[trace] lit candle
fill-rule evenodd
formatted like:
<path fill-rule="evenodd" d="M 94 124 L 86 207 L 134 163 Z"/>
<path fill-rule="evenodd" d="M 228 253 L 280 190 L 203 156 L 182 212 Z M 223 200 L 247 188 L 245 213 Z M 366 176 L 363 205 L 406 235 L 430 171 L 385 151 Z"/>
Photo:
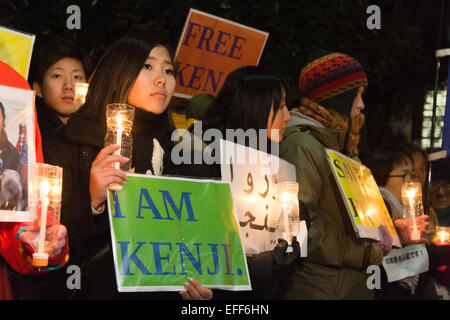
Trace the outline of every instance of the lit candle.
<path fill-rule="evenodd" d="M 288 209 L 288 208 L 290 197 L 289 193 L 285 192 L 281 194 L 281 198 L 283 210 L 283 218 L 285 233 L 286 240 L 288 243 L 290 245 L 292 244 L 292 237 L 289 224 Z M 292 246 L 289 246 L 287 250 L 287 252 L 291 252 L 293 251 Z"/>
<path fill-rule="evenodd" d="M 448 234 L 446 233 L 448 232 L 442 231 L 439 232 L 440 244 L 445 244 L 447 239 Z"/>
<path fill-rule="evenodd" d="M 420 240 L 420 236 L 418 230 L 416 222 L 416 216 L 414 202 L 415 191 L 414 188 L 412 188 L 405 191 L 409 199 L 410 214 L 412 223 L 412 227 L 413 229 L 411 235 L 411 240 Z"/>
<path fill-rule="evenodd" d="M 122 121 L 122 117 L 119 113 L 116 120 L 117 128 L 116 144 L 120 146 L 120 147 L 115 153 L 119 155 L 121 154 L 121 146 L 123 130 Z M 118 162 L 115 163 L 115 168 L 120 170 L 120 163 Z"/>
<path fill-rule="evenodd" d="M 47 214 L 49 202 L 48 196 L 49 190 L 49 183 L 47 180 L 43 180 L 41 187 L 42 196 L 43 196 L 41 200 L 41 208 L 40 229 L 39 240 L 38 251 L 40 254 L 44 253 L 45 243 L 45 239 L 47 220 Z"/>

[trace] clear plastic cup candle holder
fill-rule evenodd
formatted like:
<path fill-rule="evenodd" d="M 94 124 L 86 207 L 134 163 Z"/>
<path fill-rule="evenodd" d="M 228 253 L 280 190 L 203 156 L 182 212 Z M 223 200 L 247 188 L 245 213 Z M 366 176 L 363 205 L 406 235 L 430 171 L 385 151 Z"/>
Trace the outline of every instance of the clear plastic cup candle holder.
<path fill-rule="evenodd" d="M 111 145 L 117 144 L 121 147 L 116 153 L 131 160 L 132 153 L 132 128 L 135 111 L 135 107 L 122 103 L 107 104 L 106 111 L 107 131 L 105 137 L 105 147 Z M 131 161 L 127 161 L 129 162 L 121 164 L 119 162 L 115 163 L 115 167 L 125 172 L 129 171 L 131 167 Z M 121 186 L 117 184 L 112 184 L 108 187 L 113 190 L 121 190 Z"/>
<path fill-rule="evenodd" d="M 29 186 L 29 192 L 30 196 L 29 203 L 29 207 L 33 214 L 34 218 L 32 222 L 28 225 L 28 229 L 37 234 L 37 244 L 35 248 L 36 252 L 33 256 L 33 260 L 32 264 L 39 267 L 46 266 L 48 255 L 44 252 L 46 240 L 45 239 L 47 229 L 60 223 L 60 218 L 62 191 L 62 175 L 63 169 L 60 167 L 42 163 L 35 163 L 31 168 L 31 180 Z"/>
<path fill-rule="evenodd" d="M 420 240 L 420 234 L 422 223 L 418 222 L 417 217 L 422 216 L 424 213 L 422 198 L 422 190 L 420 182 L 416 181 L 408 181 L 403 184 L 401 192 L 402 199 L 403 205 L 403 218 L 411 221 L 411 240 Z"/>
<path fill-rule="evenodd" d="M 277 232 L 283 235 L 285 240 L 288 242 L 289 246 L 287 252 L 292 252 L 292 238 L 297 235 L 300 231 L 300 226 L 299 205 L 298 198 L 299 186 L 297 182 L 280 182 L 276 184 L 277 194 L 277 198 L 281 206 L 282 212 L 278 221 Z"/>
<path fill-rule="evenodd" d="M 450 245 L 450 227 L 446 227 L 436 226 L 436 230 L 435 237 L 433 241 L 436 245 Z"/>

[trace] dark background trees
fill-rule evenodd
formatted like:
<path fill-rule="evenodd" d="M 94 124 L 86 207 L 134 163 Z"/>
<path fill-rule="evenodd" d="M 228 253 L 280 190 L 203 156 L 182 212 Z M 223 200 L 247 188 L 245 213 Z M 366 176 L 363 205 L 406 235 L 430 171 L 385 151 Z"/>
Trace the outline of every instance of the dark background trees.
<path fill-rule="evenodd" d="M 260 62 L 277 70 L 296 88 L 299 72 L 311 48 L 316 47 L 347 53 L 360 61 L 368 74 L 369 86 L 365 96 L 367 120 L 367 141 L 371 149 L 383 143 L 401 140 L 411 141 L 420 139 L 422 112 L 426 90 L 433 90 L 436 66 L 435 49 L 450 47 L 449 32 L 450 0 L 382 0 L 378 1 L 360 0 L 282 0 L 274 1 L 248 0 L 244 1 L 230 0 L 208 1 L 182 0 L 131 0 L 117 1 L 95 0 L 74 1 L 60 0 L 0 0 L 0 25 L 35 34 L 38 38 L 61 36 L 78 40 L 95 62 L 105 49 L 118 38 L 134 31 L 157 32 L 169 38 L 175 49 L 190 7 L 268 32 L 269 37 Z M 66 26 L 67 15 L 66 10 L 70 4 L 77 4 L 81 9 L 81 30 L 68 30 Z M 381 10 L 381 29 L 369 30 L 365 24 L 370 15 L 365 12 L 370 4 L 377 4 Z M 448 59 L 443 59 L 440 71 L 441 86 L 446 84 Z M 439 33 L 441 13 L 443 17 L 441 39 Z"/>

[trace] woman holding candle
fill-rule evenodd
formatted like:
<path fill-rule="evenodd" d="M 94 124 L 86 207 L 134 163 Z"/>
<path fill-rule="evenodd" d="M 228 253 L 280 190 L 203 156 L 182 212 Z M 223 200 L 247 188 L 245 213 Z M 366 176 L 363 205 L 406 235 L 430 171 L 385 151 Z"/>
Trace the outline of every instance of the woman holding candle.
<path fill-rule="evenodd" d="M 185 166 L 176 166 L 171 163 L 170 155 L 173 143 L 170 139 L 172 131 L 167 108 L 175 88 L 174 66 L 168 48 L 159 42 L 148 43 L 140 40 L 127 38 L 119 40 L 110 47 L 101 58 L 89 81 L 89 89 L 85 103 L 68 121 L 66 126 L 61 128 L 54 142 L 45 149 L 44 156 L 46 161 L 63 167 L 63 194 L 61 220 L 65 221 L 71 230 L 70 246 L 74 249 L 72 264 L 81 265 L 82 289 L 74 292 L 76 298 L 86 299 L 121 298 L 173 298 L 174 294 L 117 294 L 108 227 L 107 213 L 104 213 L 108 186 L 113 183 L 121 185 L 126 182 L 126 173 L 116 168 L 114 164 L 118 162 L 124 164 L 131 160 L 131 167 L 138 173 L 184 175 L 195 176 L 195 169 L 191 170 Z M 132 131 L 133 137 L 133 151 L 132 160 L 115 153 L 120 147 L 115 144 L 104 147 L 106 130 L 106 106 L 112 103 L 126 103 L 135 107 L 135 114 Z M 196 280 L 191 280 L 186 286 L 186 291 L 182 292 L 182 297 L 188 299 L 211 299 L 212 290 L 202 287 Z"/>
<path fill-rule="evenodd" d="M 450 227 L 450 159 L 448 158 L 438 160 L 432 164 L 432 174 L 431 197 L 431 202 L 432 206 L 436 211 L 437 218 L 440 226 L 446 227 Z"/>
<path fill-rule="evenodd" d="M 405 143 L 407 144 L 401 145 L 407 149 L 412 156 L 413 162 L 413 167 L 417 176 L 417 179 L 420 183 L 422 187 L 422 191 L 423 197 L 424 207 L 429 209 L 428 214 L 430 218 L 430 223 L 434 226 L 438 226 L 439 223 L 434 208 L 427 203 L 428 185 L 427 181 L 428 165 L 428 154 L 426 151 L 415 145 L 410 143 Z"/>
<path fill-rule="evenodd" d="M 370 168 L 382 195 L 400 238 L 402 245 L 417 244 L 426 244 L 429 257 L 430 270 L 433 270 L 435 263 L 435 249 L 432 244 L 433 238 L 435 233 L 433 225 L 429 223 L 429 216 L 423 215 L 423 208 L 418 208 L 415 204 L 413 196 L 418 190 L 407 189 L 408 185 L 420 187 L 419 177 L 414 170 L 412 154 L 403 146 L 397 145 L 395 146 L 383 146 L 374 151 L 366 161 L 366 165 Z M 382 290 L 377 290 L 377 299 L 437 299 L 436 291 L 429 277 L 431 275 L 427 272 L 400 280 L 396 282 L 390 283 L 385 282 L 381 284 Z M 404 219 L 404 205 L 410 206 L 407 211 L 411 210 L 411 206 L 416 210 L 420 210 L 419 214 L 422 214 L 413 220 L 409 219 Z M 414 233 L 416 227 L 418 234 L 418 239 L 414 239 Z M 410 183 L 416 181 L 415 185 Z"/>
<path fill-rule="evenodd" d="M 287 107 L 287 84 L 278 74 L 267 68 L 259 66 L 245 66 L 235 70 L 228 75 L 217 97 L 208 108 L 208 112 L 202 123 L 202 127 L 205 131 L 210 128 L 219 129 L 225 138 L 227 130 L 243 130 L 242 132 L 252 129 L 266 131 L 264 136 L 258 134 L 257 146 L 251 145 L 252 141 L 245 141 L 246 145 L 264 152 L 270 153 L 279 148 L 274 148 L 283 138 L 283 134 L 290 117 Z M 291 268 L 299 261 L 300 253 L 299 243 L 294 238 L 292 255 L 286 253 L 288 243 L 281 239 L 272 252 L 268 251 L 252 255 L 247 255 L 247 260 L 252 286 L 252 292 L 239 293 L 221 292 L 216 294 L 219 298 L 278 299 L 283 297 L 288 284 Z M 211 165 L 214 169 L 210 172 L 216 177 L 220 177 L 220 165 Z"/>

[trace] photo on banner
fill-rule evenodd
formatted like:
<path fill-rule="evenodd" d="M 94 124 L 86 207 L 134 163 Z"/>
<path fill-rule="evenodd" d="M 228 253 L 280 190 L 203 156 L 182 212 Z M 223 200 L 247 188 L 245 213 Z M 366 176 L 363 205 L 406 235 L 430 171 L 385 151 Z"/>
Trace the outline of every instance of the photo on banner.
<path fill-rule="evenodd" d="M 27 79 L 35 40 L 35 35 L 28 34 L 23 32 L 1 26 L 0 27 L 0 60 L 10 66 L 20 74 L 25 79 Z"/>
<path fill-rule="evenodd" d="M 34 98 L 34 91 L 14 88 L 0 85 L 0 169 L 0 221 L 5 222 L 27 222 L 33 220 L 33 214 L 28 210 L 29 172 L 32 164 L 36 162 L 35 147 L 33 108 Z"/>
<path fill-rule="evenodd" d="M 215 180 L 201 180 L 131 174 L 127 174 L 128 180 L 121 191 L 108 191 L 108 206 L 116 280 L 119 292 L 170 291 L 184 290 L 184 285 L 190 278 L 194 278 L 205 287 L 236 291 L 251 290 L 251 286 L 244 252 L 231 196 L 230 184 Z"/>
<path fill-rule="evenodd" d="M 282 213 L 282 206 L 277 196 L 276 187 L 277 182 L 296 182 L 295 166 L 277 157 L 258 150 L 220 139 L 221 169 L 222 181 L 230 183 L 234 204 L 236 210 L 246 254 L 255 254 L 266 251 L 271 251 L 277 244 L 277 240 L 284 237 L 277 227 Z M 306 222 L 300 221 L 300 232 L 296 235 L 300 245 L 302 258 L 307 256 L 307 237 Z M 301 184 L 299 188 L 301 193 Z"/>
<path fill-rule="evenodd" d="M 241 66 L 258 64 L 269 34 L 265 32 L 216 16 L 190 8 L 175 54 L 175 61 L 179 64 L 177 78 L 177 82 L 174 96 L 188 99 L 197 94 L 211 94 L 216 96 L 220 90 L 228 74 Z"/>
<path fill-rule="evenodd" d="M 384 224 L 389 231 L 393 239 L 393 245 L 397 247 L 402 247 L 398 235 L 375 180 L 367 167 L 356 161 L 332 149 L 326 149 L 327 157 L 331 170 L 336 181 L 352 225 L 358 237 L 363 238 L 368 238 L 380 241 L 382 237 L 379 227 Z"/>

